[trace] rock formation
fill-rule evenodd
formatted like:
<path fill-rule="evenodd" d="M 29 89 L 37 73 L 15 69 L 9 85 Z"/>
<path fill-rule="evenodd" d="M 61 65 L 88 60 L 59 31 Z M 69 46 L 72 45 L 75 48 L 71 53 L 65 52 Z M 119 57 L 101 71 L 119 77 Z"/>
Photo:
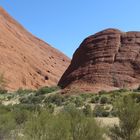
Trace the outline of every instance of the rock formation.
<path fill-rule="evenodd" d="M 114 29 L 107 29 L 100 32 L 90 36 L 83 41 L 80 46 L 76 51 L 73 56 L 72 62 L 64 74 L 59 82 L 59 86 L 63 87 L 64 88 L 79 88 L 83 90 L 97 92 L 103 90 L 113 90 L 123 88 L 135 88 L 139 86 L 140 84 L 140 32 L 121 32 L 120 30 Z"/>
<path fill-rule="evenodd" d="M 0 7 L 0 74 L 3 74 L 6 81 L 6 88 L 9 90 L 16 90 L 19 88 L 29 88 L 34 89 L 38 88 L 42 86 L 49 86 L 56 85 L 65 70 L 69 64 L 70 61 L 69 58 L 57 50 L 53 48 L 48 44 L 37 38 L 27 31 L 9 15 L 7 13 L 4 9 Z"/>

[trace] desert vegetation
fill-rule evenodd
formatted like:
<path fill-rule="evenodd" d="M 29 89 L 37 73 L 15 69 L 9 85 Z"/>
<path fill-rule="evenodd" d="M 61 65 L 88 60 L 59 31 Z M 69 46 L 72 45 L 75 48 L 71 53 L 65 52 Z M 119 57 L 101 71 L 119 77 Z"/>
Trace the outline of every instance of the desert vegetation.
<path fill-rule="evenodd" d="M 115 91 L 109 92 L 102 91 L 98 94 L 92 93 L 80 93 L 79 90 L 77 94 L 68 95 L 70 94 L 62 95 L 59 87 L 44 87 L 36 91 L 19 89 L 13 93 L 7 93 L 0 92 L 0 139 L 3 140 L 42 140 L 109 140 L 107 139 L 116 140 L 140 140 L 140 134 L 139 132 L 140 128 L 140 93 L 139 88 L 135 90 L 127 90 L 123 89 Z M 118 118 L 119 122 L 115 124 L 109 125 L 105 125 L 100 121 L 96 121 L 100 118 Z"/>

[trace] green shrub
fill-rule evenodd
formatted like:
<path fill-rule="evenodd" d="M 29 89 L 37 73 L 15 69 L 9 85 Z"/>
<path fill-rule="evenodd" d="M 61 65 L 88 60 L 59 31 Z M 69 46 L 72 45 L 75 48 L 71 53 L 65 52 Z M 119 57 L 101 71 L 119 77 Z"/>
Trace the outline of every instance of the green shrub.
<path fill-rule="evenodd" d="M 38 112 L 31 114 L 30 118 L 28 120 L 25 124 L 24 131 L 23 129 L 24 139 L 34 140 L 38 140 L 45 139 L 47 140 L 46 136 L 47 132 L 48 134 L 47 129 L 48 131 L 47 126 L 48 125 L 47 120 L 51 120 L 49 119 L 51 118 L 48 113 L 43 111 L 44 112 L 38 113 Z"/>
<path fill-rule="evenodd" d="M 74 103 L 70 102 L 69 104 L 65 105 L 63 110 L 65 111 L 63 112 L 68 112 L 73 109 L 76 108 Z"/>
<path fill-rule="evenodd" d="M 78 109 L 75 108 L 75 105 L 68 105 L 65 109 L 64 111 L 54 115 L 45 108 L 41 108 L 40 110 L 29 111 L 29 108 L 25 105 L 21 104 L 23 105 L 16 105 L 7 107 L 10 109 L 4 108 L 3 114 L 0 115 L 0 139 L 3 140 L 13 140 L 11 139 L 18 140 L 16 139 L 25 140 L 95 140 L 104 140 L 104 136 L 105 132 L 103 128 L 94 120 L 94 118 L 89 116 L 87 117 L 83 114 L 82 110 Z M 18 135 L 22 133 L 22 136 Z M 1 108 L 2 110 L 2 105 Z"/>
<path fill-rule="evenodd" d="M 140 94 L 138 93 L 132 93 L 131 95 L 133 99 L 135 99 L 137 103 L 140 103 Z"/>
<path fill-rule="evenodd" d="M 95 122 L 94 118 L 90 117 L 85 117 L 85 115 L 79 110 L 75 108 L 71 108 L 68 113 L 67 120 L 69 121 L 70 127 L 69 125 L 70 129 L 69 128 L 70 132 L 70 138 L 73 140 L 95 140 L 93 139 L 98 140 L 104 140 L 104 136 L 103 138 L 104 132 L 103 130 L 100 126 L 99 128 L 99 124 Z"/>
<path fill-rule="evenodd" d="M 120 121 L 119 125 L 114 125 L 114 127 L 110 128 L 110 132 L 109 134 L 112 140 L 139 140 L 140 138 L 140 131 L 139 133 L 140 127 L 140 105 L 137 103 L 136 103 L 134 99 L 133 100 L 130 96 L 126 96 L 118 102 L 117 107 L 117 113 Z"/>
<path fill-rule="evenodd" d="M 83 114 L 84 112 L 85 116 L 92 116 L 93 115 L 92 110 L 90 105 L 85 105 L 84 109 L 83 110 Z"/>
<path fill-rule="evenodd" d="M 28 97 L 22 97 L 20 98 L 19 99 L 20 103 L 25 104 L 29 104 L 30 102 Z"/>
<path fill-rule="evenodd" d="M 37 90 L 36 93 L 37 96 L 40 95 L 51 93 L 55 91 L 59 90 L 59 87 L 55 86 L 53 87 L 43 87 Z"/>
<path fill-rule="evenodd" d="M 99 103 L 100 97 L 98 96 L 94 96 L 96 97 L 92 97 L 90 101 L 90 103 Z"/>
<path fill-rule="evenodd" d="M 95 102 L 98 103 L 100 99 L 100 97 L 99 96 L 95 96 Z"/>
<path fill-rule="evenodd" d="M 26 122 L 27 121 L 29 112 L 26 110 L 17 110 L 15 111 L 14 112 L 14 118 L 17 125 L 20 125 Z"/>
<path fill-rule="evenodd" d="M 7 92 L 8 91 L 4 89 L 0 89 L 0 94 L 6 94 Z"/>
<path fill-rule="evenodd" d="M 94 109 L 94 113 L 96 117 L 102 117 L 102 113 L 104 110 L 104 108 L 102 106 L 98 105 L 96 105 Z"/>
<path fill-rule="evenodd" d="M 75 103 L 76 107 L 80 107 L 84 105 L 83 99 L 79 96 L 78 95 L 75 99 Z"/>
<path fill-rule="evenodd" d="M 16 93 L 20 94 L 24 94 L 22 95 L 27 94 L 34 92 L 33 90 L 29 89 L 25 89 L 19 88 L 16 92 Z"/>
<path fill-rule="evenodd" d="M 65 97 L 64 96 L 59 94 L 54 94 L 56 95 L 51 95 L 47 97 L 44 101 L 44 102 L 48 104 L 52 103 L 58 106 L 64 105 L 63 104 L 65 100 Z"/>
<path fill-rule="evenodd" d="M 90 93 L 83 93 L 79 95 L 85 102 L 87 99 L 92 97 L 93 95 Z"/>
<path fill-rule="evenodd" d="M 104 96 L 102 98 L 101 96 L 100 102 L 101 104 L 105 104 L 108 103 L 108 98 Z"/>
<path fill-rule="evenodd" d="M 117 117 L 117 111 L 114 109 L 113 108 L 110 112 L 110 115 L 113 117 Z"/>
<path fill-rule="evenodd" d="M 0 140 L 10 139 L 12 135 L 11 132 L 15 129 L 16 125 L 13 117 L 13 114 L 10 112 L 2 114 L 0 116 Z"/>
<path fill-rule="evenodd" d="M 44 107 L 47 109 L 49 113 L 53 113 L 54 112 L 55 106 L 51 103 L 49 104 L 48 104 Z"/>
<path fill-rule="evenodd" d="M 31 95 L 26 97 L 22 97 L 18 100 L 23 104 L 38 104 L 42 103 L 42 102 L 45 97 L 43 96 L 37 96 Z"/>
<path fill-rule="evenodd" d="M 33 112 L 38 111 L 38 113 L 41 109 L 41 106 L 37 104 L 16 104 L 12 106 L 12 110 L 15 111 L 22 110 L 20 111 L 24 110 L 29 112 Z"/>
<path fill-rule="evenodd" d="M 103 111 L 102 113 L 102 117 L 108 117 L 110 114 L 111 113 L 107 111 Z"/>
<path fill-rule="evenodd" d="M 99 95 L 102 95 L 110 93 L 104 90 L 100 90 L 102 91 L 99 91 Z"/>
<path fill-rule="evenodd" d="M 96 103 L 95 97 L 92 97 L 90 101 L 90 103 Z"/>
<path fill-rule="evenodd" d="M 9 95 L 8 94 L 7 99 L 10 100 L 14 97 L 11 92 L 11 95 Z"/>
<path fill-rule="evenodd" d="M 116 99 L 117 101 L 119 97 L 120 98 L 126 95 L 123 94 L 123 91 L 122 93 L 117 91 L 115 91 L 111 93 L 110 96 L 110 102 L 113 103 Z"/>
<path fill-rule="evenodd" d="M 107 117 L 111 114 L 109 112 L 105 110 L 103 106 L 99 105 L 96 105 L 94 109 L 94 113 L 96 117 Z"/>
<path fill-rule="evenodd" d="M 29 99 L 32 105 L 33 104 L 38 104 L 42 103 L 42 102 L 45 97 L 43 96 L 31 96 Z"/>
<path fill-rule="evenodd" d="M 23 132 L 24 136 L 24 139 L 35 140 L 68 140 L 69 138 L 69 132 L 68 134 L 69 128 L 69 124 L 67 118 L 63 114 L 53 115 L 44 110 L 43 110 L 39 113 L 34 113 L 37 115 L 32 114 L 27 122 L 26 121 L 25 127 Z"/>
<path fill-rule="evenodd" d="M 70 103 L 74 103 L 75 105 L 75 96 L 70 96 L 68 100 Z"/>
<path fill-rule="evenodd" d="M 11 105 L 7 106 L 1 104 L 0 107 L 0 114 L 4 114 L 10 112 L 12 108 L 12 106 Z"/>
<path fill-rule="evenodd" d="M 128 92 L 130 90 L 123 88 L 121 89 L 119 89 L 118 92 L 123 93 Z"/>

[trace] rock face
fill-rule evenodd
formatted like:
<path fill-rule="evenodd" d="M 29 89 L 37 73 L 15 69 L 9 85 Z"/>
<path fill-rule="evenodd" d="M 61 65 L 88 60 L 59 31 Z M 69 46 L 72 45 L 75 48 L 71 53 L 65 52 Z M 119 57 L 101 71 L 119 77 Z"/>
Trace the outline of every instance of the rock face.
<path fill-rule="evenodd" d="M 69 58 L 57 50 L 53 48 L 48 44 L 37 38 L 27 31 L 18 23 L 11 17 L 7 14 L 5 10 L 0 7 L 0 74 L 3 74 L 5 79 L 6 79 L 6 88 L 9 90 L 16 90 L 19 88 L 29 88 L 34 89 L 38 88 L 42 86 L 49 86 L 56 85 L 65 70 L 69 64 L 70 61 Z"/>
<path fill-rule="evenodd" d="M 112 90 L 122 88 L 135 88 L 139 86 L 140 84 L 140 32 L 121 32 L 120 30 L 114 29 L 106 29 L 94 35 L 90 36 L 84 40 L 80 46 L 76 51 L 73 56 L 72 62 L 64 74 L 59 82 L 59 86 L 63 87 L 64 88 L 68 87 L 71 88 L 78 88 L 89 91 L 93 91 L 97 92 L 103 90 Z"/>

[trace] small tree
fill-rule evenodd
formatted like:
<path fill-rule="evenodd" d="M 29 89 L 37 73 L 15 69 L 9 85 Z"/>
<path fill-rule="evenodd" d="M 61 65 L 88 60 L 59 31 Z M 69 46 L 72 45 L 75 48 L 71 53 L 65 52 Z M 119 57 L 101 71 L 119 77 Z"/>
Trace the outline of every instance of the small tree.
<path fill-rule="evenodd" d="M 83 113 L 87 116 L 92 116 L 92 110 L 90 105 L 85 105 L 84 110 L 83 108 Z"/>
<path fill-rule="evenodd" d="M 108 117 L 109 116 L 109 112 L 105 110 L 103 106 L 99 105 L 96 105 L 94 109 L 93 114 L 97 117 Z"/>
<path fill-rule="evenodd" d="M 68 140 L 105 140 L 104 137 L 105 132 L 103 128 L 99 126 L 101 125 L 97 123 L 93 117 L 86 117 L 81 110 L 79 110 L 75 108 L 71 107 L 72 108 L 68 108 L 70 109 L 66 111 L 68 111 L 68 115 L 67 120 L 69 121 L 70 127 L 69 131 L 70 133 L 70 138 L 72 138 Z"/>
<path fill-rule="evenodd" d="M 114 127 L 110 128 L 110 134 L 109 134 L 112 140 L 140 140 L 140 130 L 139 132 L 140 128 L 140 105 L 133 100 L 130 96 L 127 96 L 122 99 L 122 100 L 118 102 L 117 107 L 117 111 L 120 122 L 118 127 L 118 125 L 114 125 Z"/>
<path fill-rule="evenodd" d="M 108 102 L 108 98 L 104 96 L 102 98 L 101 96 L 100 103 L 102 104 L 106 104 Z"/>
<path fill-rule="evenodd" d="M 77 97 L 76 97 L 75 101 L 76 107 L 80 107 L 84 105 L 83 99 L 79 96 Z"/>
<path fill-rule="evenodd" d="M 95 96 L 95 102 L 98 103 L 100 98 L 98 97 L 100 96 Z"/>

